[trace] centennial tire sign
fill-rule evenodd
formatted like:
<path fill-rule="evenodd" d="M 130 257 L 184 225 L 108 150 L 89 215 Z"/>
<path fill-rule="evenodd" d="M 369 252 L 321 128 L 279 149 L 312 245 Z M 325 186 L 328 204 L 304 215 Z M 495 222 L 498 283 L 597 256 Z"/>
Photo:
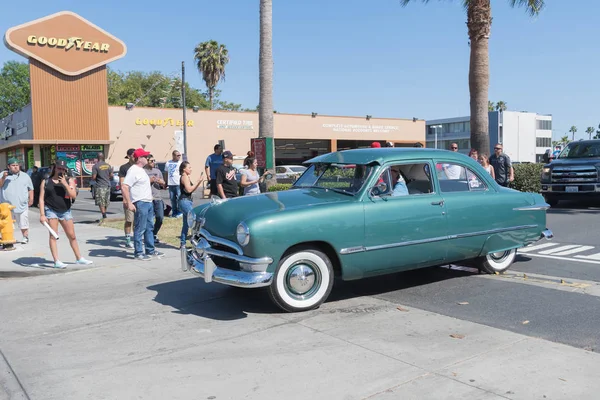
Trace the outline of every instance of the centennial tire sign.
<path fill-rule="evenodd" d="M 4 40 L 7 46 L 12 50 L 28 58 L 32 58 L 48 66 L 65 75 L 72 76 L 77 76 L 123 57 L 126 53 L 126 46 L 122 41 L 73 12 L 64 11 L 11 28 L 6 32 Z"/>

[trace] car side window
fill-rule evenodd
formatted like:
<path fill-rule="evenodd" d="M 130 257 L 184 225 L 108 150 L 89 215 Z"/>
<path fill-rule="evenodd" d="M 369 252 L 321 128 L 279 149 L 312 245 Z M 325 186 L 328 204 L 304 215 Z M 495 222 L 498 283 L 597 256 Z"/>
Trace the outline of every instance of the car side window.
<path fill-rule="evenodd" d="M 484 180 L 474 171 L 464 166 L 452 163 L 436 163 L 436 172 L 440 185 L 440 190 L 445 193 L 452 192 L 484 191 L 487 190 L 487 186 Z"/>
<path fill-rule="evenodd" d="M 282 167 L 277 167 L 276 169 L 276 173 L 286 173 L 286 169 Z"/>
<path fill-rule="evenodd" d="M 414 164 L 402 164 L 392 165 L 384 169 L 384 170 L 375 184 L 375 188 L 381 182 L 386 183 L 387 191 L 377 194 L 380 196 L 387 196 L 396 197 L 418 195 L 433 193 L 433 186 L 430 171 L 429 163 L 416 163 Z"/>

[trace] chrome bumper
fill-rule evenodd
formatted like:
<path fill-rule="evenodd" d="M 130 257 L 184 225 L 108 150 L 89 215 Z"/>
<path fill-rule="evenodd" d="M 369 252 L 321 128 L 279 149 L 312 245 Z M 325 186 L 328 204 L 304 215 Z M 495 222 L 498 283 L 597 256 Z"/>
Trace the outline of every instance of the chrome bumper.
<path fill-rule="evenodd" d="M 181 248 L 181 266 L 184 271 L 190 270 L 204 279 L 206 283 L 215 282 L 231 286 L 247 288 L 253 288 L 267 286 L 271 284 L 274 274 L 266 272 L 266 269 L 273 261 L 270 257 L 265 257 L 257 259 L 231 253 L 214 249 L 210 245 L 205 239 L 201 239 L 196 245 L 194 249 Z M 220 267 L 216 265 L 211 256 L 216 256 L 231 259 L 239 262 L 243 270 L 239 271 Z"/>

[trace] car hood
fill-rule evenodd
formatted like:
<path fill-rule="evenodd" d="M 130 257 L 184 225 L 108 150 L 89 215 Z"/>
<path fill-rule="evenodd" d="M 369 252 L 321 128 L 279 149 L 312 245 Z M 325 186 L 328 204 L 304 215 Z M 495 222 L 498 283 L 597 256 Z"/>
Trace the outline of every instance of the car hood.
<path fill-rule="evenodd" d="M 233 237 L 238 224 L 243 221 L 247 221 L 252 218 L 266 214 L 275 214 L 310 207 L 320 206 L 351 201 L 353 197 L 329 190 L 323 189 L 292 189 L 284 191 L 272 192 L 251 196 L 244 196 L 226 200 L 221 203 L 197 207 L 195 213 L 200 212 L 205 219 L 204 229 L 214 235 L 221 237 Z"/>
<path fill-rule="evenodd" d="M 552 167 L 561 166 L 585 166 L 600 165 L 600 158 L 596 157 L 591 158 L 570 158 L 556 159 L 546 166 Z"/>

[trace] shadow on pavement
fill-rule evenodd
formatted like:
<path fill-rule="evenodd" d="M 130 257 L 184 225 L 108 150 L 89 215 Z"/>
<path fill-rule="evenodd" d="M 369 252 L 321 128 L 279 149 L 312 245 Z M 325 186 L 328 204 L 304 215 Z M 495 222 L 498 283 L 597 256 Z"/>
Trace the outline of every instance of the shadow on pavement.
<path fill-rule="evenodd" d="M 284 312 L 272 303 L 267 292 L 266 288 L 252 289 L 246 289 L 230 287 L 216 283 L 207 284 L 200 278 L 189 278 L 181 280 L 163 283 L 147 287 L 148 290 L 156 291 L 155 301 L 159 303 L 176 309 L 175 313 L 194 315 L 206 318 L 223 321 L 234 320 L 246 318 L 248 314 L 274 314 Z M 326 303 L 337 302 L 356 297 L 377 295 L 400 290 L 416 286 L 422 286 L 446 280 L 465 277 L 477 274 L 470 269 L 433 267 L 353 281 L 346 281 L 336 280 L 332 291 Z"/>
<path fill-rule="evenodd" d="M 116 257 L 121 258 L 134 260 L 132 252 L 124 249 L 123 250 L 119 250 L 107 248 L 102 248 L 98 249 L 89 249 L 89 257 L 100 258 L 112 258 Z"/>
<path fill-rule="evenodd" d="M 0 271 L 0 278 L 7 278 L 28 277 L 60 272 L 66 272 L 66 270 L 52 268 L 51 266 L 54 261 L 40 257 L 21 257 L 11 261 L 15 264 L 23 267 L 23 271 Z"/>
<path fill-rule="evenodd" d="M 125 239 L 122 235 L 120 236 L 107 236 L 101 239 L 87 239 L 86 242 L 88 244 L 104 247 L 120 248 L 125 249 L 125 245 L 126 243 Z"/>
<path fill-rule="evenodd" d="M 574 214 L 583 212 L 588 213 L 593 213 L 595 214 L 600 212 L 600 202 L 591 200 L 589 201 L 583 201 L 579 202 L 569 201 L 561 201 L 558 205 L 554 206 L 547 210 L 547 214 Z"/>

